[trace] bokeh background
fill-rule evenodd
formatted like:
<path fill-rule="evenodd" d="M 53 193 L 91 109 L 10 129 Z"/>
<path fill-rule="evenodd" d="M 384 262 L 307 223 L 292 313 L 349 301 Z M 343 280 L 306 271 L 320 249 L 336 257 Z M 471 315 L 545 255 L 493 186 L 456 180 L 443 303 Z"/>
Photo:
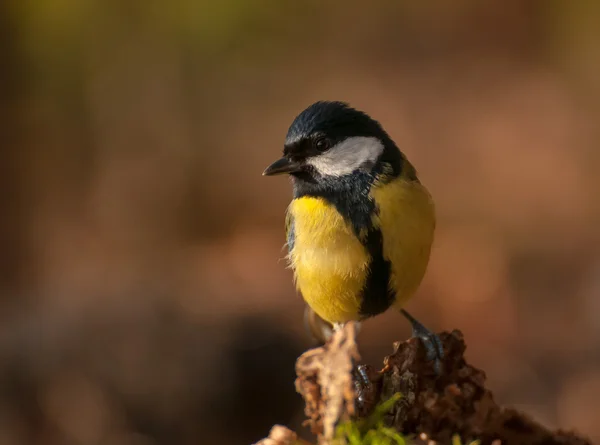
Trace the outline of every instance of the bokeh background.
<path fill-rule="evenodd" d="M 302 430 L 302 404 L 293 387 L 295 357 L 311 345 L 302 322 L 303 305 L 283 261 L 283 215 L 291 193 L 287 179 L 261 177 L 262 169 L 279 155 L 288 124 L 304 107 L 318 99 L 344 100 L 378 118 L 414 163 L 437 203 L 439 222 L 432 260 L 424 284 L 407 307 L 433 330 L 462 329 L 468 342 L 468 360 L 487 371 L 489 385 L 501 403 L 521 408 L 548 426 L 574 428 L 600 441 L 600 26 L 600 3 L 518 0 L 431 2 L 393 0 L 306 2 L 228 0 L 222 1 L 10 0 L 0 3 L 0 441 L 1 445 L 126 445 L 249 444 L 265 436 L 275 421 Z M 378 364 L 393 342 L 411 335 L 407 322 L 391 312 L 366 323 L 360 337 L 365 362 Z"/>

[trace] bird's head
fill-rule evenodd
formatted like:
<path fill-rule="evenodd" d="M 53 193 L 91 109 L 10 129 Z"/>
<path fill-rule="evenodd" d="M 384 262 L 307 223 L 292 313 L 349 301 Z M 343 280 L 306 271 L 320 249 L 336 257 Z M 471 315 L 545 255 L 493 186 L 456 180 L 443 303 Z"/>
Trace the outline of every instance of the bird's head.
<path fill-rule="evenodd" d="M 380 124 L 365 113 L 357 110 L 342 102 L 328 101 L 319 101 L 309 106 L 296 117 L 289 128 L 284 145 L 283 157 L 273 163 L 264 171 L 263 175 L 289 174 L 295 177 L 317 181 L 321 178 L 332 179 L 351 175 L 358 171 L 371 172 L 383 162 L 387 163 L 393 168 L 402 161 L 399 150 Z"/>

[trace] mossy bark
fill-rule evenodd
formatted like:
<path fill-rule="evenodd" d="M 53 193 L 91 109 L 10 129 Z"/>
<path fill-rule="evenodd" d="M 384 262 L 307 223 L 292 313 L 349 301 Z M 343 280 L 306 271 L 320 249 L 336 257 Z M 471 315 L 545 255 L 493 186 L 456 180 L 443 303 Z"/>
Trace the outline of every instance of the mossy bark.
<path fill-rule="evenodd" d="M 385 416 L 383 423 L 415 441 L 432 441 L 442 444 L 452 444 L 455 437 L 460 436 L 462 444 L 477 440 L 483 445 L 591 445 L 590 441 L 571 432 L 553 431 L 535 422 L 525 413 L 499 406 L 495 401 L 491 392 L 485 385 L 486 376 L 483 371 L 467 363 L 464 356 L 466 344 L 460 331 L 439 333 L 444 349 L 441 375 L 437 375 L 431 362 L 427 360 L 421 341 L 415 338 L 395 343 L 393 353 L 383 359 L 383 367 L 379 370 L 367 365 L 357 365 L 359 357 L 356 347 L 356 327 L 350 324 L 332 336 L 324 346 L 307 351 L 298 359 L 296 388 L 306 401 L 305 412 L 308 418 L 307 423 L 322 445 L 335 441 L 334 432 L 339 422 L 358 421 L 371 416 L 375 408 L 398 392 L 402 395 Z M 296 445 L 298 438 L 291 430 L 283 441 L 262 441 L 260 445 Z"/>

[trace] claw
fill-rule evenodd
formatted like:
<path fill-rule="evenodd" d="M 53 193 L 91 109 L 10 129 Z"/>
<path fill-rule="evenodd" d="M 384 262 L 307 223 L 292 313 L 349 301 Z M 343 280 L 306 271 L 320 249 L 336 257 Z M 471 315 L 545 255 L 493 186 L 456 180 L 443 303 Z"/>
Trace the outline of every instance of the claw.
<path fill-rule="evenodd" d="M 438 335 L 432 332 L 423 325 L 405 310 L 401 308 L 400 312 L 408 319 L 412 326 L 412 336 L 420 339 L 426 350 L 426 357 L 428 361 L 434 361 L 434 369 L 437 375 L 441 375 L 442 360 L 444 357 L 444 352 L 442 343 Z"/>
<path fill-rule="evenodd" d="M 370 413 L 375 404 L 375 397 L 376 391 L 369 377 L 366 365 L 359 365 L 353 369 L 354 385 L 356 394 L 356 398 L 355 402 L 357 411 L 361 417 L 363 417 Z"/>

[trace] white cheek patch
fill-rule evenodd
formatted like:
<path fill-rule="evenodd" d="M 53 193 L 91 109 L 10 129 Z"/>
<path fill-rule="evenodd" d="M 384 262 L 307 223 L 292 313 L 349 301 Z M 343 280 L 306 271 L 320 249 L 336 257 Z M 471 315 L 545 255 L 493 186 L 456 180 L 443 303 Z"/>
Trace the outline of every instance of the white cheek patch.
<path fill-rule="evenodd" d="M 322 175 L 339 177 L 349 174 L 365 164 L 370 163 L 374 163 L 384 150 L 384 146 L 378 138 L 372 137 L 357 137 L 359 136 L 346 139 L 320 155 L 312 157 L 307 160 L 307 164 L 311 165 Z"/>

